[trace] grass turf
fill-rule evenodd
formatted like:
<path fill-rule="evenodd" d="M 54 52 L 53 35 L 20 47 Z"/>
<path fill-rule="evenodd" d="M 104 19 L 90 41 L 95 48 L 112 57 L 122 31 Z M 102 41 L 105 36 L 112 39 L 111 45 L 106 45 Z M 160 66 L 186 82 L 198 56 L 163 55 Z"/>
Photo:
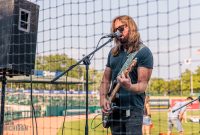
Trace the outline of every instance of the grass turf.
<path fill-rule="evenodd" d="M 167 133 L 167 112 L 153 112 L 152 115 L 153 127 L 151 131 L 151 134 L 154 135 L 159 135 L 159 133 Z M 85 122 L 87 121 L 83 120 L 69 121 L 66 120 L 63 135 L 84 135 L 85 133 Z M 200 135 L 200 124 L 198 123 L 186 122 L 188 123 L 183 122 L 184 134 L 187 135 Z M 88 123 L 89 127 L 89 135 L 107 135 L 107 129 L 104 129 L 101 125 L 95 129 L 91 129 L 91 125 L 92 119 L 89 119 Z M 200 116 L 200 111 L 193 111 L 187 113 L 188 117 L 191 116 Z M 101 118 L 99 117 L 93 121 L 93 127 L 98 124 L 101 123 Z M 61 127 L 58 132 L 57 135 L 62 135 L 62 127 Z M 178 135 L 178 133 L 174 127 L 173 131 L 173 135 Z M 111 134 L 109 128 L 108 130 L 108 134 Z"/>

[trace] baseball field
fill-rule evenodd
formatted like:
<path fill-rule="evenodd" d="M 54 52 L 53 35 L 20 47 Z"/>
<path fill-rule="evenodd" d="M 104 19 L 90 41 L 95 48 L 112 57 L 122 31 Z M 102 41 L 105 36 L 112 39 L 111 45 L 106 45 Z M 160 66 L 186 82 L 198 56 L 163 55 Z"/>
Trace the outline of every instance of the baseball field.
<path fill-rule="evenodd" d="M 38 135 L 62 135 L 62 126 L 64 119 L 63 115 L 62 117 L 43 117 L 37 118 L 37 132 L 36 129 L 36 125 L 32 126 L 32 119 L 30 118 L 22 119 L 18 120 L 14 120 L 8 123 L 5 123 L 4 130 L 4 135 Z M 63 133 L 63 135 L 84 135 L 85 133 L 85 115 L 78 115 L 76 116 L 66 116 Z M 152 135 L 157 135 L 161 134 L 163 135 L 167 133 L 167 112 L 165 111 L 154 111 L 153 113 L 152 111 L 152 116 L 153 126 L 151 130 L 152 131 Z M 185 133 L 185 135 L 199 135 L 200 133 L 200 123 L 198 122 L 191 122 L 190 119 L 191 118 L 200 116 L 200 111 L 198 110 L 196 111 L 188 111 L 187 114 L 187 121 L 183 121 L 183 125 Z M 101 120 L 101 115 L 99 115 L 96 119 L 92 119 L 98 114 L 90 114 L 89 117 L 89 123 L 88 121 L 89 129 L 89 135 L 104 135 L 111 134 L 109 129 L 104 129 L 101 124 L 100 126 Z M 177 135 L 178 134 L 176 130 L 174 128 L 173 133 L 173 135 Z M 96 129 L 93 128 L 98 125 L 99 125 Z"/>

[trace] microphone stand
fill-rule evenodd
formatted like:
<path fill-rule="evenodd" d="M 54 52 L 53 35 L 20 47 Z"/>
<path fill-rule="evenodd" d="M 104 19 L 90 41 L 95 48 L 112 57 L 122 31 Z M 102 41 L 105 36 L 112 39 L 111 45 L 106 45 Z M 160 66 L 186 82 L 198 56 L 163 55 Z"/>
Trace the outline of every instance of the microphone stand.
<path fill-rule="evenodd" d="M 83 62 L 86 67 L 86 88 L 85 86 L 86 90 L 86 120 L 85 131 L 85 135 L 88 135 L 88 83 L 89 77 L 88 73 L 90 62 L 90 56 L 92 55 L 103 47 L 114 39 L 113 38 L 112 36 L 109 40 L 102 45 L 97 48 L 89 54 L 87 55 L 75 64 L 71 66 L 65 71 L 64 72 L 57 76 L 51 81 L 52 83 L 59 79 L 59 78 L 71 70 L 82 62 Z"/>
<path fill-rule="evenodd" d="M 173 113 L 182 108 L 192 103 L 197 100 L 199 100 L 200 103 L 200 95 L 199 97 L 193 100 L 182 106 L 174 110 L 172 110 Z"/>

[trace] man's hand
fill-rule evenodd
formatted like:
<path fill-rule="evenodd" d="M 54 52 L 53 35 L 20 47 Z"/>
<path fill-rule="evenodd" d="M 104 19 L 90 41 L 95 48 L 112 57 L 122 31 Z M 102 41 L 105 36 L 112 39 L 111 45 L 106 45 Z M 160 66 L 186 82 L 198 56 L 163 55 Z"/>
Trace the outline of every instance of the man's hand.
<path fill-rule="evenodd" d="M 179 119 L 182 123 L 183 118 L 184 117 L 179 117 Z"/>
<path fill-rule="evenodd" d="M 122 74 L 117 77 L 117 80 L 120 84 L 122 86 L 128 90 L 130 89 L 131 85 L 132 85 L 131 80 L 128 74 L 127 77 L 122 71 Z"/>
<path fill-rule="evenodd" d="M 111 104 L 109 100 L 107 98 L 103 98 L 102 100 L 101 98 L 100 105 L 103 113 L 109 113 L 109 112 L 111 109 L 110 104 Z"/>
<path fill-rule="evenodd" d="M 124 74 L 127 72 L 123 73 L 117 77 L 117 79 L 121 86 L 125 88 L 126 90 L 138 93 L 142 93 L 145 92 L 146 89 L 148 85 L 148 82 L 150 78 L 152 71 L 153 70 L 145 67 L 140 67 L 137 69 L 138 75 L 138 79 L 137 83 L 133 84 L 132 85 L 131 79 L 129 75 L 130 74 Z"/>

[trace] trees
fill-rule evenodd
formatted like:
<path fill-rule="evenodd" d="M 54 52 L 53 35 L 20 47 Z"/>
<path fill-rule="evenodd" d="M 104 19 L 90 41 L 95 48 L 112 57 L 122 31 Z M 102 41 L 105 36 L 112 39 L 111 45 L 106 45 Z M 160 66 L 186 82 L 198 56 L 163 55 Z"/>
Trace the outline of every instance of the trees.
<path fill-rule="evenodd" d="M 184 95 L 189 95 L 191 90 L 190 81 L 191 83 L 191 71 L 188 69 L 187 69 L 181 74 L 181 78 L 179 79 L 169 80 L 165 80 L 161 78 L 152 78 L 149 85 L 149 92 L 155 94 L 159 94 L 163 95 L 164 94 L 177 95 L 181 95 L 181 91 L 183 94 Z M 192 73 L 193 79 L 193 89 L 194 93 L 198 93 L 200 90 L 200 66 L 194 71 L 196 72 Z M 182 81 L 182 83 L 179 82 Z"/>
<path fill-rule="evenodd" d="M 160 77 L 161 78 L 156 78 L 154 77 L 150 79 L 148 90 L 151 94 L 160 95 L 164 95 L 168 94 L 173 95 L 182 95 L 180 94 L 186 95 L 190 94 L 191 87 L 190 85 L 191 77 L 191 73 L 189 69 L 186 69 L 181 75 L 181 77 L 177 79 L 167 80 L 164 79 Z M 63 72 L 71 66 L 77 63 L 77 60 L 70 58 L 65 54 L 55 54 L 53 55 L 37 56 L 36 61 L 35 70 L 40 70 L 54 72 L 58 71 Z M 84 84 L 74 84 L 70 85 L 52 84 L 54 85 L 47 83 L 40 83 L 36 84 L 33 84 L 33 88 L 36 89 L 59 89 L 57 90 L 64 89 L 84 90 Z M 90 68 L 89 71 L 89 90 L 97 90 L 101 82 L 102 74 L 103 76 L 103 71 L 99 71 Z M 70 73 L 63 75 L 73 78 L 78 79 L 81 81 L 86 79 L 85 76 L 86 71 L 85 70 L 85 66 L 83 65 L 79 65 L 75 67 L 69 72 Z M 194 93 L 198 93 L 200 90 L 200 66 L 192 73 L 193 79 L 193 89 Z M 12 88 L 21 87 L 21 86 L 27 89 L 30 87 L 30 84 L 12 84 Z M 10 83 L 6 86 L 11 87 Z M 72 80 L 66 80 L 69 82 Z"/>
<path fill-rule="evenodd" d="M 53 54 L 55 55 L 38 56 L 36 59 L 36 67 L 35 69 L 37 70 L 52 71 L 52 72 L 59 71 L 63 72 L 64 71 L 70 67 L 70 66 L 75 64 L 78 62 L 75 59 L 71 58 L 70 58 L 65 54 Z M 83 67 L 79 65 L 79 66 L 74 67 L 74 69 L 70 71 L 69 71 L 68 75 L 69 77 L 80 78 L 82 76 L 83 72 Z"/>
<path fill-rule="evenodd" d="M 38 56 L 36 59 L 36 65 L 35 69 L 38 70 L 48 71 L 53 72 L 60 71 L 58 72 L 63 72 L 73 65 L 74 65 L 78 62 L 75 59 L 71 58 L 70 58 L 65 54 L 53 54 L 55 55 Z M 83 81 L 85 80 L 85 76 L 86 72 L 85 67 L 84 65 L 77 65 L 79 66 L 75 66 L 74 68 L 64 75 L 69 77 L 79 79 L 77 80 Z M 100 80 L 94 76 L 97 74 L 99 74 L 96 70 L 92 69 L 89 69 L 89 82 L 96 82 L 96 80 Z M 82 90 L 85 88 L 81 86 L 84 84 L 79 84 L 77 85 L 73 84 L 68 87 L 68 89 L 81 90 Z M 61 85 L 54 85 L 50 87 L 56 89 L 62 89 L 66 87 L 67 86 Z M 93 90 L 95 88 L 96 90 L 96 85 L 91 86 L 90 84 L 89 86 L 89 90 Z M 40 85 L 40 87 L 45 86 L 40 84 L 39 84 L 36 86 Z M 69 82 L 72 80 L 66 80 Z"/>

